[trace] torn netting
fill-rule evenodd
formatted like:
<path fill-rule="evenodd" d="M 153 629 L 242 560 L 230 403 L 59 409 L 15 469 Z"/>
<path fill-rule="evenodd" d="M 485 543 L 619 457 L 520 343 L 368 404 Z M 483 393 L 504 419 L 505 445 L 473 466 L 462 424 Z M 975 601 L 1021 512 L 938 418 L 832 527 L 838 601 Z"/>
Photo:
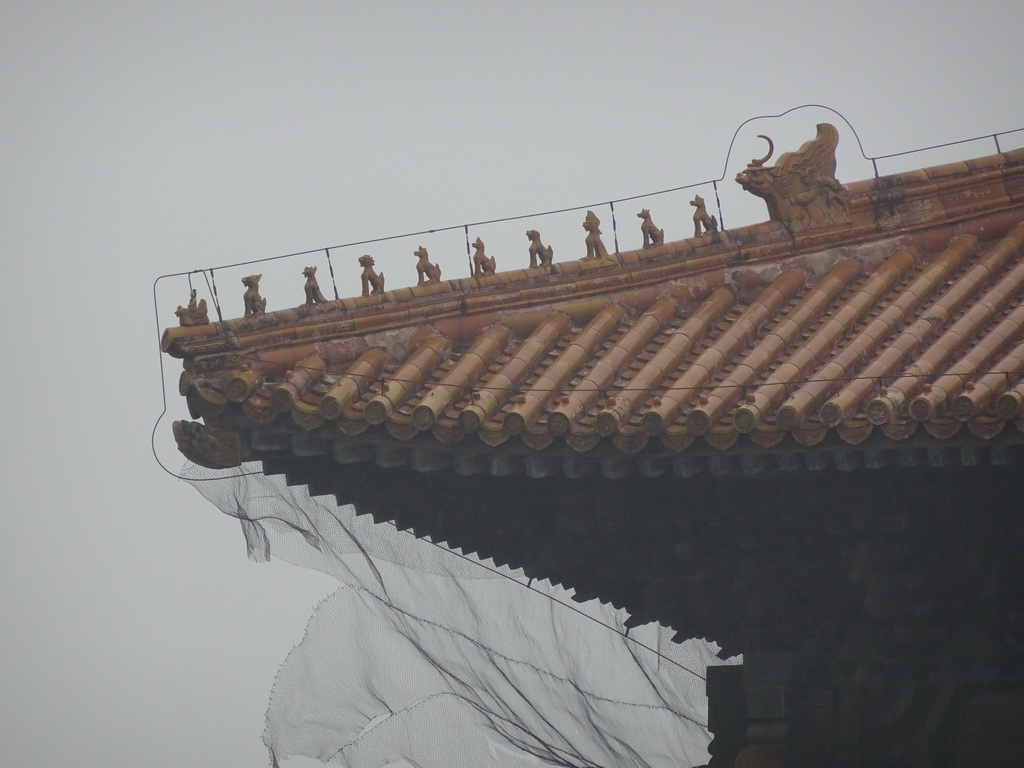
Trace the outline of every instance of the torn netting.
<path fill-rule="evenodd" d="M 251 557 L 261 562 L 273 556 L 335 576 L 343 585 L 315 608 L 303 639 L 280 667 L 271 695 L 264 739 L 276 761 L 291 755 L 305 755 L 352 768 L 379 767 L 402 760 L 423 768 L 536 765 L 674 768 L 704 764 L 708 761 L 704 669 L 716 662 L 716 646 L 702 641 L 670 642 L 671 632 L 652 623 L 623 635 L 626 613 L 595 601 L 573 604 L 568 591 L 545 582 L 528 584 L 522 573 L 464 556 L 337 505 L 332 497 L 310 498 L 305 488 L 289 488 L 282 478 L 232 471 L 216 482 L 194 482 L 195 487 L 224 512 L 240 519 Z M 217 477 L 219 473 L 189 464 L 183 474 L 193 480 Z M 241 472 L 258 472 L 259 464 L 243 466 Z"/>

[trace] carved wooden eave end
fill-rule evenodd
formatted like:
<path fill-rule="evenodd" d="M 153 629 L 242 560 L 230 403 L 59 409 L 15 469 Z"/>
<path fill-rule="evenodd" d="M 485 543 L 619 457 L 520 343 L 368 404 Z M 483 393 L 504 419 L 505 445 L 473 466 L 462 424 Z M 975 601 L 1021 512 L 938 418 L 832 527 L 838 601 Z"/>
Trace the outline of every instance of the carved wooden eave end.
<path fill-rule="evenodd" d="M 212 469 L 225 469 L 239 466 L 242 462 L 239 436 L 237 432 L 219 427 L 206 425 L 198 422 L 178 420 L 171 425 L 178 449 L 187 459 L 201 466 Z"/>

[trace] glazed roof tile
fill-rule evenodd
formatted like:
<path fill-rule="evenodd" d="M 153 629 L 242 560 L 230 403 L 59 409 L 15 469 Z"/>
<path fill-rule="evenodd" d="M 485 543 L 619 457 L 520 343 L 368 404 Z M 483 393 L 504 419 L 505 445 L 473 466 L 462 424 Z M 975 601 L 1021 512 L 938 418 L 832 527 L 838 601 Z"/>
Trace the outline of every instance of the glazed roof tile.
<path fill-rule="evenodd" d="M 610 256 L 434 284 L 204 325 L 167 329 L 163 349 L 185 361 L 181 387 L 194 416 L 241 437 L 240 459 L 280 452 L 328 452 L 340 461 L 475 473 L 579 476 L 744 471 L 786 468 L 796 454 L 804 464 L 880 466 L 884 452 L 903 446 L 926 452 L 928 462 L 947 462 L 944 450 L 960 451 L 965 462 L 1002 434 L 996 453 L 1021 444 L 1024 400 L 1024 150 L 847 185 L 850 221 L 801 230 L 774 221 Z M 812 454 L 815 446 L 828 446 L 828 459 Z"/>

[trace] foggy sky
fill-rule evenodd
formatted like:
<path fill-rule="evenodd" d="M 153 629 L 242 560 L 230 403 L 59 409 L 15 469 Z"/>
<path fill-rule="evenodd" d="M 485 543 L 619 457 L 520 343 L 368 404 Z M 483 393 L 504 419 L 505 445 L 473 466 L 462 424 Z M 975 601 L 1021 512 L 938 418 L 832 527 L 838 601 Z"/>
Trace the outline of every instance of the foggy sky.
<path fill-rule="evenodd" d="M 154 317 L 152 282 L 161 275 L 399 234 L 613 200 L 721 177 L 722 212 L 729 227 L 767 219 L 764 207 L 729 180 L 773 138 L 780 153 L 813 137 L 816 122 L 835 122 L 842 132 L 837 176 L 843 183 L 872 175 L 846 122 L 827 110 L 809 109 L 743 127 L 726 167 L 730 140 L 743 121 L 809 103 L 830 105 L 853 124 L 868 155 L 876 156 L 1024 127 L 1020 2 L 930 3 L 604 3 L 110 2 L 79 3 L 9 0 L 0 9 L 0 244 L 7 269 L 0 299 L 6 363 L 2 394 L 7 481 L 2 485 L 0 762 L 5 766 L 256 766 L 268 764 L 260 734 L 274 672 L 301 634 L 314 604 L 332 591 L 327 577 L 284 565 L 249 563 L 239 528 L 155 462 L 149 438 L 163 406 L 157 340 L 189 293 L 185 278 L 160 281 Z M 449 278 L 467 274 L 464 234 L 458 231 L 331 251 L 342 296 L 358 294 L 356 256 L 371 252 L 393 288 L 415 283 L 413 249 L 424 244 Z M 582 256 L 582 212 L 474 228 L 504 270 L 526 263 L 525 228 L 539 228 L 561 261 Z M 242 314 L 240 275 L 262 270 L 269 311 L 302 303 L 302 267 L 315 262 L 327 294 L 325 261 L 312 257 L 219 273 L 218 291 L 228 317 Z M 620 246 L 639 246 L 638 208 L 648 206 L 669 240 L 688 235 L 691 191 L 617 205 Z M 156 428 L 157 457 L 174 473 L 181 467 L 169 423 L 187 415 L 175 388 L 180 367 L 164 359 L 169 409 Z M 879 163 L 883 173 L 993 153 L 991 141 Z M 1003 149 L 1024 145 L 1021 132 L 1003 140 Z"/>

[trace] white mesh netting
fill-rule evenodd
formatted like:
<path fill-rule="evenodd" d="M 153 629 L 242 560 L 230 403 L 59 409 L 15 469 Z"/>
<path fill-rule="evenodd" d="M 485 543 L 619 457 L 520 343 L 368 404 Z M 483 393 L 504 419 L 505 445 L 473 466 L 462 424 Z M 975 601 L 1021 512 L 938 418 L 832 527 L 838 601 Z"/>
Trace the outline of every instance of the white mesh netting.
<path fill-rule="evenodd" d="M 572 603 L 569 592 L 544 582 L 529 583 L 522 573 L 469 558 L 335 504 L 333 497 L 309 497 L 305 488 L 289 488 L 281 478 L 241 472 L 258 472 L 258 463 L 222 474 L 189 464 L 184 473 L 207 499 L 241 521 L 250 557 L 260 562 L 272 556 L 337 577 L 341 587 L 316 607 L 303 639 L 281 666 L 272 690 L 264 738 L 274 761 L 299 754 L 350 768 L 379 768 L 402 760 L 419 768 L 538 765 L 673 768 L 706 764 L 708 741 L 704 669 L 717 662 L 717 647 L 702 641 L 670 642 L 671 632 L 652 623 L 624 634 L 624 612 L 598 602 Z"/>

